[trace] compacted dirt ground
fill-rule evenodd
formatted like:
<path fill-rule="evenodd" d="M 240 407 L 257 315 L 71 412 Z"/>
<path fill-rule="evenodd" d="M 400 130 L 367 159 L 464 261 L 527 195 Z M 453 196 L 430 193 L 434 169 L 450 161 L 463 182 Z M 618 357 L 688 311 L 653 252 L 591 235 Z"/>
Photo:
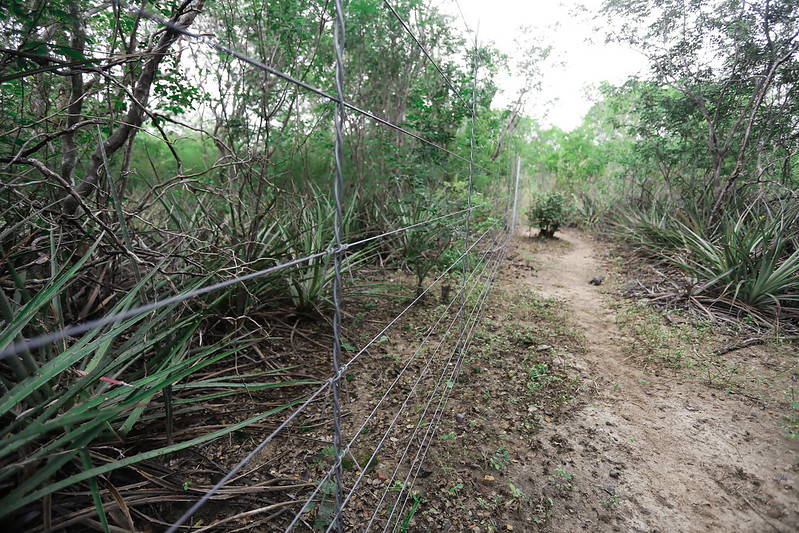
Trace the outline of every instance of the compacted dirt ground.
<path fill-rule="evenodd" d="M 553 241 L 543 241 L 526 234 L 516 237 L 482 328 L 462 372 L 460 391 L 451 401 L 449 416 L 442 424 L 440 441 L 432 449 L 434 473 L 420 485 L 421 506 L 410 524 L 410 531 L 604 531 L 689 532 L 694 531 L 799 532 L 799 439 L 790 437 L 786 428 L 796 421 L 795 401 L 797 352 L 795 344 L 774 342 L 736 349 L 718 350 L 737 341 L 677 313 L 665 318 L 643 303 L 626 300 L 617 295 L 628 281 L 606 246 L 581 233 L 566 230 Z M 600 286 L 588 283 L 598 275 L 604 278 Z"/>
<path fill-rule="evenodd" d="M 560 236 L 568 245 L 562 253 L 539 255 L 535 261 L 539 271 L 529 280 L 533 289 L 564 300 L 570 319 L 584 330 L 586 350 L 578 364 L 586 365 L 587 378 L 596 386 L 596 395 L 590 403 L 575 411 L 567 422 L 553 427 L 550 433 L 570 443 L 569 450 L 559 456 L 572 473 L 575 496 L 565 510 L 549 518 L 548 530 L 567 531 L 578 529 L 644 531 L 799 531 L 799 441 L 788 439 L 777 422 L 780 416 L 747 398 L 714 389 L 688 375 L 665 377 L 642 371 L 630 353 L 620 348 L 632 342 L 626 331 L 620 330 L 599 289 L 585 283 L 595 273 L 604 272 L 593 245 L 576 233 L 566 233 Z M 618 497 L 618 509 L 610 521 L 606 515 L 608 495 Z"/>
<path fill-rule="evenodd" d="M 428 378 L 412 390 L 408 376 L 363 429 L 358 426 L 370 416 L 375 402 L 411 356 L 422 334 L 444 307 L 445 291 L 414 308 L 349 371 L 343 405 L 346 435 L 359 435 L 354 456 L 366 469 L 357 497 L 345 511 L 345 531 L 362 531 L 377 512 L 375 529 L 408 532 L 676 532 L 799 532 L 799 360 L 796 343 L 724 321 L 721 325 L 676 303 L 667 309 L 653 307 L 656 284 L 670 285 L 658 267 L 624 259 L 619 251 L 581 232 L 565 231 L 546 241 L 524 231 L 514 238 L 456 377 L 446 385 L 453 390 L 414 483 L 405 485 L 407 466 L 394 481 L 392 476 L 416 422 L 436 379 Z M 194 523 L 218 531 L 283 531 L 298 506 L 330 467 L 332 442 L 328 402 L 322 402 L 287 435 L 273 441 L 217 502 L 210 503 Z M 205 491 L 273 426 L 265 425 L 237 432 L 181 459 L 177 478 L 151 476 L 190 500 Z M 376 298 L 353 304 L 352 316 L 360 321 L 345 330 L 350 343 L 367 342 L 397 310 L 380 307 Z M 290 347 L 307 340 L 307 350 L 280 364 L 300 366 L 316 360 L 324 373 L 327 340 L 299 330 Z M 331 498 L 322 494 L 304 516 L 296 531 L 324 530 L 330 523 Z M 215 406 L 213 415 L 220 425 L 259 404 Z M 377 452 L 375 443 L 403 403 L 403 422 Z M 400 490 L 412 492 L 411 504 L 394 514 L 391 506 Z M 427 355 L 438 370 L 449 376 L 453 367 L 444 356 Z M 385 282 L 413 294 L 415 288 L 391 273 Z M 347 488 L 360 473 L 351 462 L 344 471 Z M 233 516 L 246 503 L 262 507 Z M 285 398 L 293 399 L 297 392 L 285 388 Z M 236 507 L 224 499 L 239 494 Z"/>

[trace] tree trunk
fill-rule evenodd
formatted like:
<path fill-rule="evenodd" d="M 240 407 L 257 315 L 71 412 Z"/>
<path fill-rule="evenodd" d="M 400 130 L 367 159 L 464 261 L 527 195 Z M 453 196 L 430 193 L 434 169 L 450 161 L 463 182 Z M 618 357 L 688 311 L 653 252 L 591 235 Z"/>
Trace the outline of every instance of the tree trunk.
<path fill-rule="evenodd" d="M 181 35 L 175 31 L 166 30 L 160 37 L 149 58 L 145 63 L 132 91 L 133 95 L 128 112 L 122 120 L 120 125 L 103 144 L 108 158 L 121 148 L 134 132 L 140 128 L 144 121 L 145 107 L 149 100 L 151 88 L 161 63 L 169 49 Z M 99 170 L 103 160 L 100 146 L 91 154 L 85 176 L 75 190 L 76 196 L 83 198 L 90 194 L 97 187 L 99 176 Z M 198 0 L 194 2 L 189 1 L 185 4 L 186 8 L 183 12 L 176 13 L 170 20 L 177 27 L 186 28 L 190 26 L 203 7 L 205 0 Z M 62 202 L 62 212 L 69 216 L 74 215 L 79 203 L 75 196 L 66 192 Z"/>

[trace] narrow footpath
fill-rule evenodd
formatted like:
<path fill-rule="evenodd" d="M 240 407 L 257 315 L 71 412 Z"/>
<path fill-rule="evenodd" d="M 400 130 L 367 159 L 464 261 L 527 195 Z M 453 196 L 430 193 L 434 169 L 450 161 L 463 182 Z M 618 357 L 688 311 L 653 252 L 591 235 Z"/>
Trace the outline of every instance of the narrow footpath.
<path fill-rule="evenodd" d="M 797 439 L 788 439 L 770 411 L 758 409 L 754 402 L 712 387 L 681 370 L 646 373 L 638 355 L 629 349 L 633 340 L 620 328 L 608 302 L 608 282 L 596 287 L 587 282 L 595 276 L 608 275 L 593 240 L 577 232 L 557 233 L 563 244 L 531 256 L 535 271 L 528 279 L 532 289 L 565 302 L 572 325 L 585 336 L 586 353 L 576 353 L 568 363 L 582 373 L 584 387 L 592 391 L 593 399 L 566 420 L 541 430 L 539 441 L 558 444 L 536 451 L 551 460 L 555 455 L 572 478 L 572 497 L 565 502 L 565 509 L 556 509 L 544 528 L 548 531 L 745 532 L 799 532 L 799 449 Z M 526 235 L 516 240 L 531 240 Z"/>

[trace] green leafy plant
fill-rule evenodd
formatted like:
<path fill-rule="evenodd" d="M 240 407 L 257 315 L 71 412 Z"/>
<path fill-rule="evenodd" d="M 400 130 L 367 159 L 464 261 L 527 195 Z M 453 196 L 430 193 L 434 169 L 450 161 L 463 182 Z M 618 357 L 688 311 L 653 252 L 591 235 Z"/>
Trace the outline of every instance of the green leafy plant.
<path fill-rule="evenodd" d="M 784 310 L 791 312 L 799 312 L 799 249 L 788 254 L 788 242 L 785 236 L 790 234 L 785 218 L 777 217 L 772 220 L 753 218 L 748 210 L 735 219 L 727 218 L 723 221 L 717 237 L 713 240 L 702 236 L 682 224 L 681 232 L 687 256 L 669 259 L 673 263 L 703 282 L 700 289 L 721 293 L 733 302 L 739 301 L 755 308 L 777 312 Z"/>
<path fill-rule="evenodd" d="M 317 531 L 325 531 L 337 516 L 338 510 L 335 501 L 336 483 L 331 480 L 323 482 L 314 501 L 306 505 L 305 511 L 314 513 L 313 529 Z"/>
<path fill-rule="evenodd" d="M 396 228 L 413 227 L 400 233 L 399 238 L 403 265 L 415 275 L 417 284 L 416 297 L 422 296 L 424 279 L 433 269 L 440 266 L 456 236 L 452 220 L 440 218 L 450 212 L 450 201 L 444 193 L 431 195 L 416 189 L 401 195 L 399 200 L 393 203 L 390 210 L 392 223 Z"/>
<path fill-rule="evenodd" d="M 526 369 L 526 386 L 530 395 L 535 395 L 540 388 L 544 387 L 550 382 L 561 379 L 550 374 L 549 366 L 545 363 L 534 363 Z"/>
<path fill-rule="evenodd" d="M 495 454 L 488 458 L 489 465 L 497 471 L 502 471 L 507 470 L 510 460 L 508 452 L 505 446 L 501 446 Z"/>
<path fill-rule="evenodd" d="M 523 491 L 517 488 L 513 483 L 509 482 L 508 485 L 509 485 L 509 489 L 513 498 L 520 499 L 525 499 L 525 495 Z"/>
<path fill-rule="evenodd" d="M 553 238 L 555 233 L 565 221 L 566 215 L 566 202 L 564 197 L 560 194 L 556 192 L 550 192 L 545 194 L 535 195 L 527 212 L 528 224 L 532 227 L 538 228 L 540 232 L 539 236 L 546 238 Z"/>
<path fill-rule="evenodd" d="M 554 501 L 549 497 L 540 497 L 533 509 L 533 519 L 536 524 L 544 524 L 549 518 L 551 510 L 554 506 Z"/>
<path fill-rule="evenodd" d="M 287 250 L 281 261 L 294 261 L 332 249 L 335 245 L 335 205 L 329 197 L 319 195 L 308 205 L 295 206 L 299 212 L 298 216 L 284 217 L 275 229 L 287 245 Z M 281 274 L 294 308 L 299 312 L 306 313 L 314 311 L 320 303 L 327 301 L 335 275 L 333 254 L 326 254 L 311 258 L 290 269 L 284 270 Z M 369 258 L 370 248 L 364 248 L 348 252 L 342 256 L 342 270 L 353 270 Z M 353 235 L 350 228 L 353 223 L 355 203 L 351 202 L 342 215 L 342 242 Z"/>
<path fill-rule="evenodd" d="M 620 499 L 617 495 L 613 495 L 603 500 L 602 503 L 605 508 L 613 508 L 617 507 L 620 503 Z"/>
<path fill-rule="evenodd" d="M 568 495 L 572 489 L 572 475 L 568 474 L 565 469 L 559 468 L 561 469 L 555 469 L 553 475 L 548 477 L 548 481 L 552 484 L 559 495 L 564 496 Z"/>
<path fill-rule="evenodd" d="M 421 495 L 417 492 L 410 494 L 413 501 L 411 508 L 403 514 L 400 526 L 400 530 L 402 533 L 406 533 L 409 529 L 411 521 L 415 515 L 417 511 L 421 501 Z"/>
<path fill-rule="evenodd" d="M 221 294 L 197 311 L 179 313 L 179 304 L 172 304 L 152 313 L 139 315 L 91 330 L 55 354 L 42 349 L 38 362 L 31 354 L 23 354 L 36 371 L 17 375 L 16 382 L 4 381 L 8 391 L 0 402 L 0 419 L 8 421 L 0 432 L 0 459 L 6 466 L 0 473 L 0 482 L 14 482 L 14 487 L 0 498 L 0 519 L 42 498 L 83 482 L 88 485 L 102 522 L 104 515 L 96 479 L 103 474 L 206 442 L 237 431 L 297 403 L 293 402 L 201 436 L 176 443 L 170 443 L 172 419 L 197 410 L 196 405 L 224 397 L 282 386 L 294 386 L 304 383 L 264 379 L 269 373 L 201 376 L 220 361 L 252 344 L 247 335 L 236 331 L 210 345 L 192 345 L 195 333 L 206 317 L 227 294 Z M 0 349 L 7 347 L 25 327 L 35 320 L 45 304 L 51 310 L 53 298 L 74 281 L 76 266 L 57 276 L 14 314 L 0 333 Z M 167 427 L 167 445 L 148 449 L 117 459 L 87 452 L 97 441 L 125 439 L 138 425 Z M 140 304 L 141 289 L 152 280 L 158 269 L 154 269 L 107 311 L 113 315 Z M 191 291 L 208 282 L 208 278 L 198 278 L 184 284 L 180 292 Z M 52 393 L 51 384 L 58 381 L 58 395 Z M 174 401 L 168 391 L 179 393 L 181 400 Z"/>
<path fill-rule="evenodd" d="M 719 220 L 717 225 L 709 230 L 701 211 L 693 212 L 657 204 L 646 210 L 631 209 L 622 213 L 616 221 L 617 230 L 653 256 L 683 271 L 694 284 L 688 288 L 688 297 L 707 294 L 719 297 L 730 305 L 741 307 L 748 317 L 752 308 L 778 316 L 799 316 L 799 250 L 796 245 L 798 215 L 796 207 L 778 204 L 774 207 L 760 203 L 754 203 L 744 208 L 731 210 Z"/>
<path fill-rule="evenodd" d="M 784 416 L 784 422 L 780 422 L 779 425 L 786 431 L 786 435 L 790 438 L 799 439 L 799 399 L 797 399 L 797 389 L 794 387 L 790 387 L 790 389 L 784 393 L 792 411 L 790 415 Z"/>
<path fill-rule="evenodd" d="M 661 258 L 664 251 L 675 250 L 683 243 L 677 225 L 678 220 L 674 213 L 679 211 L 673 206 L 663 203 L 656 202 L 647 208 L 640 208 L 632 205 L 616 211 L 609 227 L 613 233 L 634 244 L 640 251 L 653 257 Z"/>

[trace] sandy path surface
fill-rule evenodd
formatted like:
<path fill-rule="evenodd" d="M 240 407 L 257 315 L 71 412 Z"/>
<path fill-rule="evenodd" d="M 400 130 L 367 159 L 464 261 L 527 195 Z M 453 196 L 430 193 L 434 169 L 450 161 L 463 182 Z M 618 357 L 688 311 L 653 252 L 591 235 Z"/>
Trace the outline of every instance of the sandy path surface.
<path fill-rule="evenodd" d="M 540 432 L 540 460 L 559 460 L 572 477 L 572 494 L 563 512 L 554 513 L 545 528 L 549 531 L 605 531 L 690 532 L 694 531 L 799 532 L 799 462 L 797 441 L 786 438 L 769 412 L 680 374 L 659 377 L 644 373 L 623 347 L 632 341 L 619 329 L 601 288 L 587 284 L 591 278 L 605 272 L 592 242 L 578 233 L 566 232 L 558 234 L 567 245 L 532 258 L 536 270 L 529 282 L 544 295 L 558 297 L 564 301 L 574 326 L 581 329 L 586 338 L 586 351 L 567 363 L 581 371 L 585 384 L 596 391 L 593 402 L 577 410 L 571 418 Z"/>

